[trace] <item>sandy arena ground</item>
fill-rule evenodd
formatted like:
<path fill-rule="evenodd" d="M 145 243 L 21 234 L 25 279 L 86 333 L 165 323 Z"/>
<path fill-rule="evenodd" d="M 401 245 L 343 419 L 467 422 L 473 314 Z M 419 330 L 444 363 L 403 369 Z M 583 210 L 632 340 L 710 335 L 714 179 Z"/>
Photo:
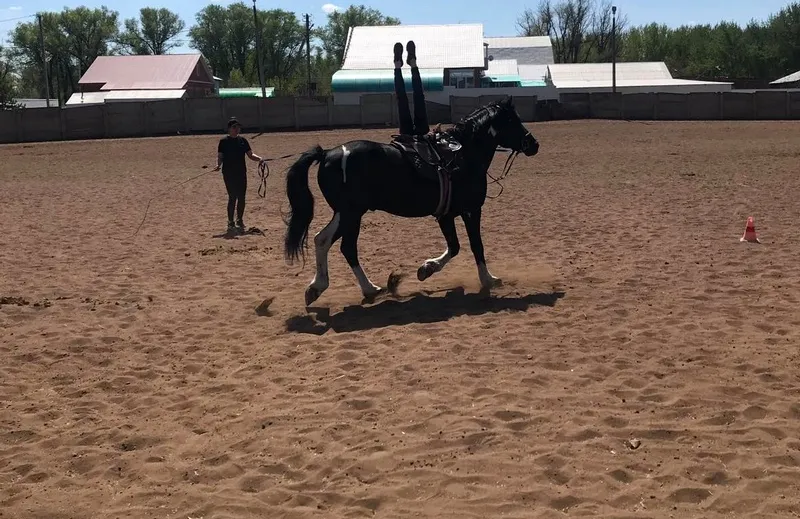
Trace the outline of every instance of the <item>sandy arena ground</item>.
<path fill-rule="evenodd" d="M 150 197 L 204 170 L 215 158 L 217 136 L 0 146 L 0 298 L 0 515 L 3 519 L 128 518 L 514 518 L 575 516 L 648 518 L 800 516 L 800 242 L 800 123 L 646 123 L 593 121 L 531 125 L 543 148 L 536 158 L 519 157 L 502 197 L 485 204 L 484 235 L 490 269 L 507 282 L 488 299 L 476 293 L 477 275 L 461 222 L 463 253 L 442 272 L 422 285 L 414 276 L 419 263 L 445 250 L 434 220 L 402 220 L 382 214 L 367 215 L 360 240 L 362 263 L 373 281 L 384 282 L 392 271 L 408 273 L 399 297 L 361 307 L 360 292 L 337 247 L 331 251 L 331 287 L 309 316 L 303 307 L 303 291 L 313 268 L 286 267 L 282 258 L 283 171 L 290 162 L 273 163 L 267 200 L 258 199 L 252 170 L 246 223 L 264 229 L 266 237 L 216 238 L 225 229 L 225 194 L 219 174 L 210 173 L 155 200 L 138 236 L 132 237 Z M 329 148 L 351 138 L 388 139 L 389 130 L 249 136 L 256 152 L 272 157 L 304 150 L 318 142 Z M 754 215 L 762 246 L 738 243 L 748 215 Z M 329 210 L 320 198 L 312 233 L 327 222 Z M 274 296 L 269 312 L 256 313 L 256 306 Z"/>

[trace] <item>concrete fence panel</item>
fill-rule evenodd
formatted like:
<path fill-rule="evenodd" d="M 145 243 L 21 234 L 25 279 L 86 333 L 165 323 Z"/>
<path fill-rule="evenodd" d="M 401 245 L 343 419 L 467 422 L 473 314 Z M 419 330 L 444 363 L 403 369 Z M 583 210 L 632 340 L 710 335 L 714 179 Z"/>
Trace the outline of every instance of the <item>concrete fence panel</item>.
<path fill-rule="evenodd" d="M 487 95 L 486 94 L 478 96 L 478 102 L 476 108 L 485 106 L 493 102 L 498 102 L 503 100 L 509 96 L 505 95 Z"/>
<path fill-rule="evenodd" d="M 691 120 L 717 120 L 722 118 L 722 94 L 710 92 L 708 93 L 692 93 L 686 95 L 687 109 L 687 117 Z"/>
<path fill-rule="evenodd" d="M 106 136 L 111 138 L 134 137 L 145 135 L 146 131 L 145 124 L 145 115 L 141 103 L 118 102 L 120 103 L 107 103 L 104 107 L 106 114 Z"/>
<path fill-rule="evenodd" d="M 688 105 L 687 94 L 661 93 L 657 93 L 657 116 L 659 120 L 686 120 L 688 117 Z"/>
<path fill-rule="evenodd" d="M 19 129 L 18 118 L 22 118 L 23 110 L 0 110 L 0 143 L 10 143 L 17 142 L 21 136 L 18 133 Z"/>
<path fill-rule="evenodd" d="M 591 101 L 590 94 L 586 93 L 566 93 L 560 94 L 559 98 L 565 112 L 565 117 L 570 118 L 591 118 Z"/>
<path fill-rule="evenodd" d="M 444 104 L 430 102 L 426 102 L 426 107 L 429 121 L 432 126 L 439 124 L 447 124 L 451 123 L 451 114 L 450 107 Z"/>
<path fill-rule="evenodd" d="M 622 105 L 624 118 L 634 120 L 651 120 L 655 118 L 656 106 L 658 101 L 657 94 L 649 93 L 638 93 L 634 94 L 624 95 Z"/>
<path fill-rule="evenodd" d="M 533 122 L 537 120 L 537 104 L 538 98 L 535 96 L 520 96 L 512 98 L 517 112 L 523 122 Z"/>
<path fill-rule="evenodd" d="M 61 110 L 63 134 L 63 138 L 68 140 L 77 139 L 95 139 L 105 137 L 105 109 L 104 105 L 86 105 L 78 107 L 65 109 Z"/>
<path fill-rule="evenodd" d="M 223 100 L 218 98 L 200 98 L 196 99 L 187 99 L 185 106 L 185 123 L 188 132 L 206 132 L 210 131 L 219 132 L 224 130 L 225 126 L 225 118 L 223 112 Z"/>
<path fill-rule="evenodd" d="M 184 116 L 184 105 L 182 100 L 164 100 L 160 101 L 153 101 L 145 103 L 147 114 L 148 130 L 150 135 L 162 135 L 175 134 L 185 131 Z"/>
<path fill-rule="evenodd" d="M 451 122 L 455 123 L 471 113 L 480 106 L 480 99 L 477 97 L 464 97 L 450 96 L 450 100 Z"/>
<path fill-rule="evenodd" d="M 290 97 L 275 97 L 273 98 L 260 98 L 261 108 L 261 126 L 267 129 L 276 130 L 294 129 L 296 124 L 294 99 Z"/>
<path fill-rule="evenodd" d="M 755 117 L 758 119 L 770 120 L 779 119 L 786 119 L 788 116 L 788 101 L 787 103 L 788 92 L 774 91 L 758 91 L 754 93 L 755 99 Z"/>
<path fill-rule="evenodd" d="M 331 113 L 332 123 L 335 126 L 358 126 L 361 122 L 361 109 L 360 105 L 337 105 L 333 104 L 331 108 L 332 114 Z"/>
<path fill-rule="evenodd" d="M 295 98 L 296 110 L 296 126 L 299 128 L 320 128 L 329 126 L 328 102 L 326 99 L 310 98 Z"/>
<path fill-rule="evenodd" d="M 21 111 L 22 117 L 18 121 L 20 125 L 20 133 L 22 141 L 43 141 L 58 140 L 63 138 L 61 123 L 61 109 L 57 107 L 45 108 L 26 109 Z"/>
<path fill-rule="evenodd" d="M 395 118 L 393 114 L 394 110 L 394 98 L 392 94 L 371 94 L 362 96 L 360 104 L 361 112 L 361 125 L 386 125 L 391 126 L 392 122 Z"/>
<path fill-rule="evenodd" d="M 224 99 L 223 108 L 223 112 L 224 121 L 234 116 L 241 123 L 244 129 L 251 130 L 260 129 L 262 124 L 259 112 L 259 98 L 253 97 L 246 97 L 244 98 L 228 98 Z M 225 128 L 224 125 L 219 128 Z"/>
<path fill-rule="evenodd" d="M 590 96 L 591 117 L 602 119 L 618 119 L 622 114 L 622 94 L 600 93 L 591 93 Z"/>
<path fill-rule="evenodd" d="M 750 120 L 755 118 L 755 112 L 754 95 L 751 93 L 723 92 L 723 106 L 722 110 L 724 119 L 739 120 Z"/>
<path fill-rule="evenodd" d="M 790 119 L 794 119 L 796 120 L 800 119 L 800 92 L 789 92 L 789 97 L 787 102 L 788 106 L 788 115 Z"/>

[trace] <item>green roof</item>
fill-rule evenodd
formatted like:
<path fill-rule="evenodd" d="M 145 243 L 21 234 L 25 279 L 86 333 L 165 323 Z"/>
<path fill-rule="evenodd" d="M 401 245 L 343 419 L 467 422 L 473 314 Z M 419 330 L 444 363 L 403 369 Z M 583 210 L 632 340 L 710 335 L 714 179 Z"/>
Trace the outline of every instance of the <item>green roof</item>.
<path fill-rule="evenodd" d="M 261 87 L 248 87 L 246 88 L 219 88 L 219 96 L 224 98 L 239 97 L 261 97 Z M 274 87 L 265 87 L 266 97 L 273 97 L 275 89 Z"/>
<path fill-rule="evenodd" d="M 486 75 L 485 77 L 489 78 L 493 82 L 497 83 L 502 82 L 512 82 L 519 83 L 522 81 L 519 75 Z"/>
<path fill-rule="evenodd" d="M 543 80 L 522 80 L 520 86 L 525 87 L 543 87 L 547 86 L 545 81 Z"/>
<path fill-rule="evenodd" d="M 332 91 L 337 93 L 350 92 L 370 92 L 375 93 L 394 92 L 394 69 L 371 69 L 369 70 L 339 70 L 332 76 Z M 419 69 L 424 91 L 443 91 L 443 86 L 444 69 Z M 404 68 L 403 73 L 406 89 L 410 94 L 412 90 L 410 70 Z"/>

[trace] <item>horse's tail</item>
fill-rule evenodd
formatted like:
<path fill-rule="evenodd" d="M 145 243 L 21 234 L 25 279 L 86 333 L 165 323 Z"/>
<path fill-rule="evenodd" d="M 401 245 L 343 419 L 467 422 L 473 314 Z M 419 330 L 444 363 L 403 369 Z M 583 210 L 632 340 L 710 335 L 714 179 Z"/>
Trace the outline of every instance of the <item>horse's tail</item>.
<path fill-rule="evenodd" d="M 305 259 L 305 251 L 307 247 L 308 232 L 314 216 L 314 199 L 308 184 L 308 176 L 310 167 L 316 162 L 321 162 L 325 156 L 325 150 L 318 145 L 314 148 L 304 153 L 289 169 L 286 180 L 286 193 L 290 204 L 291 210 L 285 223 L 287 227 L 284 246 L 285 257 L 290 263 L 299 258 Z"/>

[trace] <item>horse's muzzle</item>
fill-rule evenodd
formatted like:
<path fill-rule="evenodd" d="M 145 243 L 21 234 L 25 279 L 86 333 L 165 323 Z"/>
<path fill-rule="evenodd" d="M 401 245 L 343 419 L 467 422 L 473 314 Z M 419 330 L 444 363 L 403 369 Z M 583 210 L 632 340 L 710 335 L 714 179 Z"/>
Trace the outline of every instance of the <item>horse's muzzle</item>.
<path fill-rule="evenodd" d="M 537 154 L 539 149 L 539 144 L 537 140 L 533 136 L 530 132 L 523 138 L 522 147 L 522 152 L 527 156 L 533 156 Z"/>

